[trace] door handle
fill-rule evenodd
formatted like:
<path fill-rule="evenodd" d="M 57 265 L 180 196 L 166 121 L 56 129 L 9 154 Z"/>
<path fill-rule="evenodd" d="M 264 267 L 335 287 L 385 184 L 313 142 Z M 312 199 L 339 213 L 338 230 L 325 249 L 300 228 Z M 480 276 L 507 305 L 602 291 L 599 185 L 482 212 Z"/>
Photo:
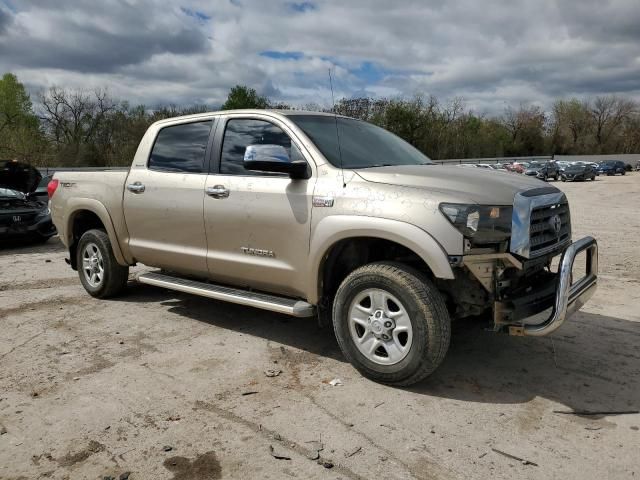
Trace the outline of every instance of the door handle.
<path fill-rule="evenodd" d="M 137 194 L 142 193 L 145 191 L 145 185 L 138 181 L 131 184 L 127 184 L 127 188 L 130 192 L 135 193 Z"/>
<path fill-rule="evenodd" d="M 229 197 L 230 192 L 227 188 L 222 185 L 214 185 L 216 186 L 206 188 L 206 194 L 211 197 L 220 199 Z"/>

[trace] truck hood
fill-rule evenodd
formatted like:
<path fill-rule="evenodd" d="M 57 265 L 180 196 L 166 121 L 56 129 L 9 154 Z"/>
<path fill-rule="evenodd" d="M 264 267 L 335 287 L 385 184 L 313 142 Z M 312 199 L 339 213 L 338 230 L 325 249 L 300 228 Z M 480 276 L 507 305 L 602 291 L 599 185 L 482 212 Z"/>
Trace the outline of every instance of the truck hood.
<path fill-rule="evenodd" d="M 455 166 L 417 165 L 405 165 L 403 166 L 378 167 L 356 170 L 357 175 L 370 182 L 427 189 L 433 191 L 438 191 L 465 199 L 481 204 L 494 205 L 512 205 L 516 193 L 537 188 L 546 187 L 546 193 L 551 192 L 550 188 L 559 191 L 555 187 L 551 187 L 545 182 L 519 174 L 475 168 L 462 168 Z"/>
<path fill-rule="evenodd" d="M 26 194 L 34 192 L 42 179 L 40 172 L 30 164 L 11 160 L 12 161 L 0 161 L 0 187 L 18 191 Z"/>

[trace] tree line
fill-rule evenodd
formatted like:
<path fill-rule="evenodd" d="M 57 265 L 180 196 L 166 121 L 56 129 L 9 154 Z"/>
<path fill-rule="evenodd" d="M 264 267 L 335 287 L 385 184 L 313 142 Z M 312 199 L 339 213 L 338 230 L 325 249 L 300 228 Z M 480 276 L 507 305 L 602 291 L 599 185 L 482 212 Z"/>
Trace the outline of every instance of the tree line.
<path fill-rule="evenodd" d="M 238 85 L 231 89 L 221 109 L 258 108 L 301 109 L 334 112 L 368 121 L 392 131 L 434 159 L 563 154 L 640 153 L 640 107 L 634 100 L 611 95 L 598 96 L 592 99 L 559 99 L 548 112 L 536 106 L 524 105 L 506 108 L 500 116 L 479 115 L 468 108 L 460 97 L 444 103 L 434 96 L 416 95 L 410 98 L 343 98 L 330 110 L 315 104 L 308 104 L 300 107 L 274 102 L 246 86 Z M 40 166 L 114 166 L 129 165 L 142 136 L 150 124 L 160 119 L 213 110 L 205 105 L 147 107 L 117 100 L 102 89 L 88 90 L 53 87 L 38 94 L 36 109 L 24 87 L 13 74 L 7 73 L 0 79 L 0 159 L 15 159 L 27 161 Z"/>

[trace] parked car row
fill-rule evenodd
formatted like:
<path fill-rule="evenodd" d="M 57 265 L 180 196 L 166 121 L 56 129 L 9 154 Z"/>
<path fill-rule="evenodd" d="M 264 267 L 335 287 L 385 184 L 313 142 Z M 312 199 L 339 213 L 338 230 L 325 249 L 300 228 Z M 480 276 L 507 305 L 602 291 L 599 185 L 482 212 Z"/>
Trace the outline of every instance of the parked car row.
<path fill-rule="evenodd" d="M 550 179 L 566 181 L 576 181 L 593 180 L 601 174 L 611 176 L 619 174 L 624 175 L 631 170 L 630 166 L 619 160 L 604 160 L 599 163 L 579 161 L 572 162 L 566 161 L 557 161 L 549 160 L 546 161 L 514 162 L 509 164 L 503 164 L 502 167 L 511 172 L 520 173 L 547 181 Z M 640 170 L 640 161 L 635 168 Z"/>

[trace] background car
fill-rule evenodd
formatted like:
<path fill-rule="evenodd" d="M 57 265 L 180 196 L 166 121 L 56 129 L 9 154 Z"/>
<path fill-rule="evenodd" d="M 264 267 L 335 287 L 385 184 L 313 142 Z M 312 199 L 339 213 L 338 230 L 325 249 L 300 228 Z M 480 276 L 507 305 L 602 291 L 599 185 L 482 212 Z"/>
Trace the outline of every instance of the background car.
<path fill-rule="evenodd" d="M 550 177 L 557 181 L 560 175 L 556 162 L 540 162 L 534 161 L 529 163 L 528 167 L 524 173 L 528 176 L 535 176 L 538 178 L 547 181 Z"/>
<path fill-rule="evenodd" d="M 510 166 L 510 171 L 518 173 L 524 173 L 528 167 L 529 166 L 529 162 L 513 162 Z"/>
<path fill-rule="evenodd" d="M 33 194 L 41 183 L 42 177 L 38 170 L 28 164 L 15 161 L 5 161 L 0 172 L 0 241 L 22 240 L 23 239 L 44 242 L 57 233 L 52 221 L 48 205 L 48 196 L 44 198 Z"/>
<path fill-rule="evenodd" d="M 33 192 L 29 194 L 29 198 L 36 198 L 43 201 L 48 202 L 48 185 L 52 178 L 52 175 L 48 175 L 43 177 L 36 188 Z"/>
<path fill-rule="evenodd" d="M 626 171 L 624 162 L 617 160 L 605 160 L 599 163 L 598 171 L 603 174 L 610 175 L 614 175 L 618 174 L 625 175 Z"/>
<path fill-rule="evenodd" d="M 572 162 L 566 161 L 556 161 L 556 165 L 560 174 L 562 173 L 567 166 L 571 165 Z"/>
<path fill-rule="evenodd" d="M 561 181 L 576 181 L 595 180 L 596 175 L 596 171 L 592 165 L 588 163 L 574 162 L 574 163 L 566 167 L 561 174 Z"/>

